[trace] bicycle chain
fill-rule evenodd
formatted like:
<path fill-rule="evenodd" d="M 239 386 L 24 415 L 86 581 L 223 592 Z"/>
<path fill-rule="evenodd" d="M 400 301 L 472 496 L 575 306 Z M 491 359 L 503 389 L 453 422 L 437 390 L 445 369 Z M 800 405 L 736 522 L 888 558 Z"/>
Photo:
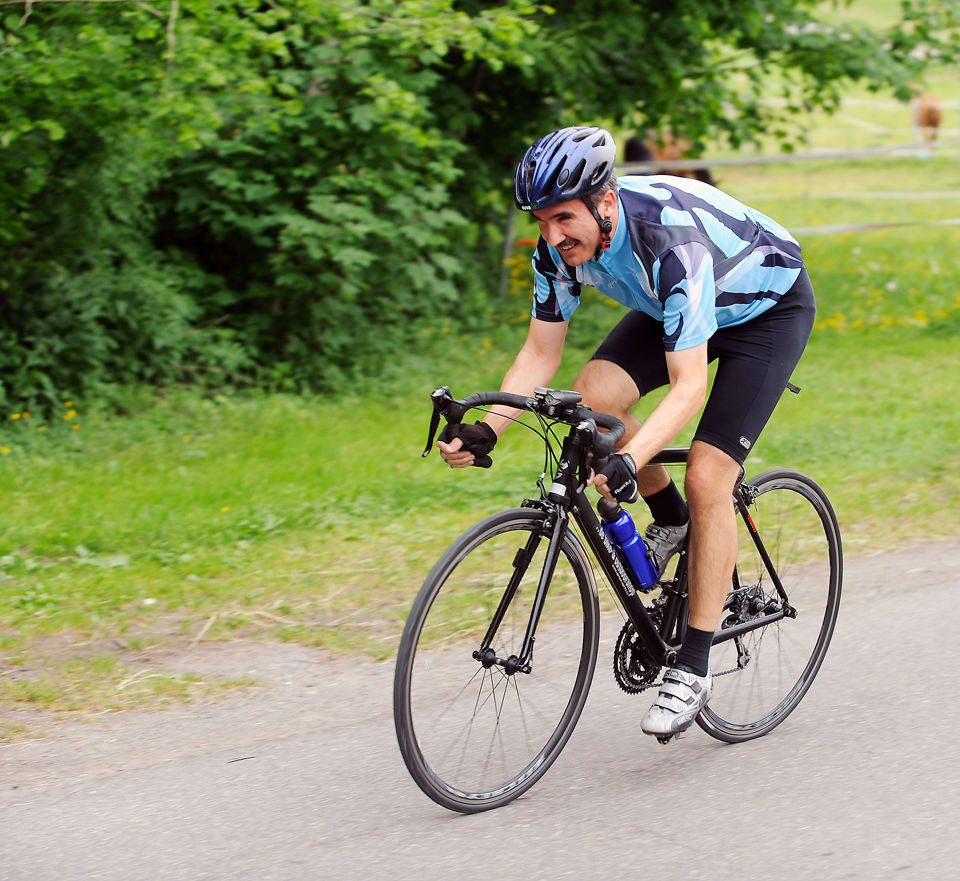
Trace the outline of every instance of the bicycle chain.
<path fill-rule="evenodd" d="M 661 667 L 656 662 L 638 635 L 634 625 L 628 619 L 621 630 L 614 649 L 613 662 L 614 677 L 619 687 L 628 694 L 636 694 L 656 684 Z M 655 602 L 650 611 L 652 620 L 657 628 L 661 627 L 663 619 L 663 607 Z M 745 662 L 727 670 L 712 673 L 715 678 L 741 671 L 750 661 L 749 651 Z M 738 622 L 734 619 L 730 624 Z"/>
<path fill-rule="evenodd" d="M 738 653 L 738 662 L 736 666 L 727 670 L 713 673 L 714 678 L 727 675 L 740 671 L 750 663 L 751 657 L 749 650 L 744 647 L 740 637 L 735 637 L 733 641 L 737 647 Z M 733 626 L 744 621 L 749 620 L 749 616 L 742 601 L 734 607 L 734 613 L 728 616 L 724 622 L 726 626 Z"/>

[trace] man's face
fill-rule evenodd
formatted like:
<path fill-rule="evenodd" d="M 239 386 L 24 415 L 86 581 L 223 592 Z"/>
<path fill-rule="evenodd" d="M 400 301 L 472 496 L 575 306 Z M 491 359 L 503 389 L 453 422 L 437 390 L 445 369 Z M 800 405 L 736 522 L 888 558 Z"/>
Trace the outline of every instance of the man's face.
<path fill-rule="evenodd" d="M 591 212 L 582 199 L 577 198 L 543 209 L 531 212 L 539 224 L 541 236 L 559 251 L 564 261 L 570 266 L 578 266 L 592 260 L 600 243 L 600 229 Z M 608 191 L 598 207 L 601 217 L 610 217 L 612 221 L 616 221 L 611 209 L 615 199 L 614 193 Z"/>

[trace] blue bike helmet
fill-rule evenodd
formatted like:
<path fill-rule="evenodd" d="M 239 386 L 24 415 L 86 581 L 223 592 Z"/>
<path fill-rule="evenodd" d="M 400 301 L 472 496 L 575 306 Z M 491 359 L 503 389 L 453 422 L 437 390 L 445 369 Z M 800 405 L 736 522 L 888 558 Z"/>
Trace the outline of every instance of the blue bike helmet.
<path fill-rule="evenodd" d="M 515 174 L 515 198 L 518 208 L 527 211 L 537 210 L 576 198 L 581 198 L 607 181 L 613 173 L 616 155 L 616 147 L 613 137 L 603 127 L 566 127 L 541 137 L 528 149 Z"/>

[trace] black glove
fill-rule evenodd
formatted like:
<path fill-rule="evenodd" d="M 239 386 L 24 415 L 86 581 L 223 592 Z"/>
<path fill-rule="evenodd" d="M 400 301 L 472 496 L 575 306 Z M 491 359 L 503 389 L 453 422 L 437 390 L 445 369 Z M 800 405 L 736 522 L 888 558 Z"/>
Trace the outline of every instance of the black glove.
<path fill-rule="evenodd" d="M 492 464 L 492 460 L 489 455 L 496 443 L 498 436 L 491 426 L 482 422 L 477 422 L 473 425 L 455 424 L 448 423 L 441 432 L 439 440 L 449 443 L 456 438 L 460 438 L 463 442 L 462 449 L 475 454 L 474 466 L 489 468 Z"/>
<path fill-rule="evenodd" d="M 620 502 L 631 503 L 638 500 L 638 490 L 636 478 L 636 466 L 630 454 L 613 454 L 599 472 L 607 478 L 607 487 L 616 500 Z"/>

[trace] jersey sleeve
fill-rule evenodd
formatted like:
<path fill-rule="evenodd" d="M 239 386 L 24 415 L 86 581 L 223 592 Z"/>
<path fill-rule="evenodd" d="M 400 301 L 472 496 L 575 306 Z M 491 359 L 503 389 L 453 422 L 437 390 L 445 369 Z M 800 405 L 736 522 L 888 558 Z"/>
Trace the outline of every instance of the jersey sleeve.
<path fill-rule="evenodd" d="M 663 311 L 665 351 L 678 351 L 695 347 L 707 341 L 717 329 L 716 310 L 716 293 L 713 258 L 709 250 L 698 242 L 689 242 L 673 246 L 654 263 L 654 275 L 656 288 Z"/>
<path fill-rule="evenodd" d="M 534 294 L 532 316 L 543 321 L 558 322 L 569 319 L 578 307 L 581 288 L 581 284 L 573 275 L 569 268 L 541 236 L 538 242 L 532 262 L 534 274 Z"/>

